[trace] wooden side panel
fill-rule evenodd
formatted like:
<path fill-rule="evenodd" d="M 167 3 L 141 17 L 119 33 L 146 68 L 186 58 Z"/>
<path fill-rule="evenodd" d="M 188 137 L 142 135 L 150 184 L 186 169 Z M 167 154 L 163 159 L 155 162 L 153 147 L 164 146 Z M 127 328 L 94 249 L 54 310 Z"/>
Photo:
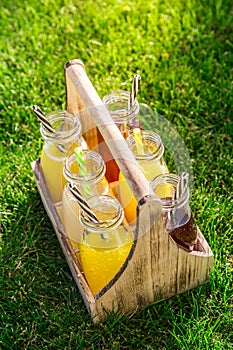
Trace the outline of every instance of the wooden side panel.
<path fill-rule="evenodd" d="M 207 281 L 213 264 L 213 254 L 205 241 L 205 245 L 208 249 L 204 252 L 196 252 L 189 253 L 178 247 L 165 230 L 162 217 L 158 221 L 154 215 L 154 203 L 153 198 L 144 204 L 138 219 L 138 231 L 139 237 L 136 243 L 134 252 L 125 270 L 119 277 L 115 284 L 101 296 L 97 300 L 91 307 L 92 312 L 94 316 L 94 321 L 98 321 L 106 317 L 104 309 L 109 309 L 121 307 L 126 312 L 132 312 L 152 302 L 165 299 L 193 288 Z"/>
<path fill-rule="evenodd" d="M 78 92 L 77 85 L 80 86 L 80 82 L 76 78 L 76 77 L 73 73 L 74 67 L 78 67 L 80 72 L 85 74 L 84 65 L 81 61 L 76 59 L 71 61 L 67 62 L 64 68 L 65 79 L 66 83 L 66 109 L 73 114 L 77 114 L 82 126 L 82 133 L 85 140 L 89 146 L 89 148 L 94 150 L 98 152 L 98 131 L 96 125 L 90 112 Z"/>

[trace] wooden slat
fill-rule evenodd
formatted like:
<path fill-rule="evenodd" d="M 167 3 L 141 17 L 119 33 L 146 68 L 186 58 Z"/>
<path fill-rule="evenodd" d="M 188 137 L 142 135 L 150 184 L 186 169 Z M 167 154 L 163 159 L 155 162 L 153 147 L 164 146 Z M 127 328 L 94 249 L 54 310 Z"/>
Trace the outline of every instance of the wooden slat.
<path fill-rule="evenodd" d="M 84 138 L 88 144 L 90 149 L 98 151 L 98 133 L 96 125 L 91 115 L 83 102 L 77 93 L 77 90 L 68 73 L 68 68 L 74 65 L 80 65 L 84 71 L 84 66 L 82 62 L 76 59 L 69 62 L 65 65 L 64 70 L 66 85 L 66 109 L 70 112 L 77 115 L 81 123 L 82 127 L 82 133 Z"/>

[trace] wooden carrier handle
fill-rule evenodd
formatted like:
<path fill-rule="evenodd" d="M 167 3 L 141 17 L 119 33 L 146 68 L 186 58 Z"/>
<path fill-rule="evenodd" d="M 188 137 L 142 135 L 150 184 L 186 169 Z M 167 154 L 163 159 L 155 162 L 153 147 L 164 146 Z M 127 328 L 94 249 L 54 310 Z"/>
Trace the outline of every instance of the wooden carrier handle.
<path fill-rule="evenodd" d="M 85 118 L 90 118 L 94 121 L 118 165 L 131 189 L 136 199 L 139 204 L 145 202 L 148 195 L 152 201 L 153 200 L 158 218 L 161 213 L 161 200 L 155 195 L 128 146 L 120 131 L 114 122 L 112 118 L 92 84 L 87 75 L 82 61 L 76 59 L 67 62 L 64 67 L 65 71 L 67 102 L 67 109 L 72 113 L 85 111 L 86 113 Z"/>

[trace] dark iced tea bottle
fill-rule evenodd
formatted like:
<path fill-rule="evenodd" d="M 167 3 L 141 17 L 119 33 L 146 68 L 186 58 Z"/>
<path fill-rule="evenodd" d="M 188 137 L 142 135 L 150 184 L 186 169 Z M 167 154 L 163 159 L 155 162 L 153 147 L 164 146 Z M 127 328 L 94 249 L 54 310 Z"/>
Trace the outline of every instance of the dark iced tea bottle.
<path fill-rule="evenodd" d="M 161 174 L 153 179 L 151 182 L 151 185 L 156 195 L 161 199 L 162 203 L 162 213 L 167 232 L 168 232 L 176 243 L 182 247 L 189 251 L 193 250 L 197 241 L 197 227 L 192 214 L 189 203 L 189 189 L 187 181 L 183 186 L 182 191 L 177 190 L 180 185 L 180 177 L 175 174 Z M 177 191 L 179 191 L 179 196 L 177 196 Z"/>

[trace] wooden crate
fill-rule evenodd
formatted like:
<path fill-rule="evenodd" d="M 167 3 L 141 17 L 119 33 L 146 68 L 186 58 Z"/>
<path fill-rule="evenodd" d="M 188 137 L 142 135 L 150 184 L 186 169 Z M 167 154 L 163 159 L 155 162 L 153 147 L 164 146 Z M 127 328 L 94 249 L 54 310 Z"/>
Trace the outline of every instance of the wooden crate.
<path fill-rule="evenodd" d="M 98 134 L 101 134 L 128 183 L 138 203 L 137 212 L 137 220 L 135 232 L 135 240 L 130 252 L 123 266 L 110 282 L 97 295 L 92 295 L 68 238 L 62 223 L 62 209 L 61 204 L 53 204 L 45 184 L 41 170 L 39 159 L 31 164 L 38 189 L 45 208 L 54 228 L 58 239 L 80 292 L 88 310 L 91 314 L 95 323 L 107 317 L 107 310 L 116 310 L 124 313 L 133 312 L 154 301 L 166 299 L 202 284 L 208 280 L 213 264 L 213 254 L 202 233 L 198 229 L 198 237 L 197 250 L 188 252 L 177 246 L 164 227 L 161 211 L 161 202 L 152 192 L 142 172 L 138 170 L 138 166 L 119 130 L 116 126 L 89 79 L 85 71 L 83 63 L 79 60 L 73 60 L 66 63 L 65 68 L 65 74 L 67 98 L 67 110 L 73 113 L 79 113 L 85 138 L 90 148 L 98 151 Z"/>

